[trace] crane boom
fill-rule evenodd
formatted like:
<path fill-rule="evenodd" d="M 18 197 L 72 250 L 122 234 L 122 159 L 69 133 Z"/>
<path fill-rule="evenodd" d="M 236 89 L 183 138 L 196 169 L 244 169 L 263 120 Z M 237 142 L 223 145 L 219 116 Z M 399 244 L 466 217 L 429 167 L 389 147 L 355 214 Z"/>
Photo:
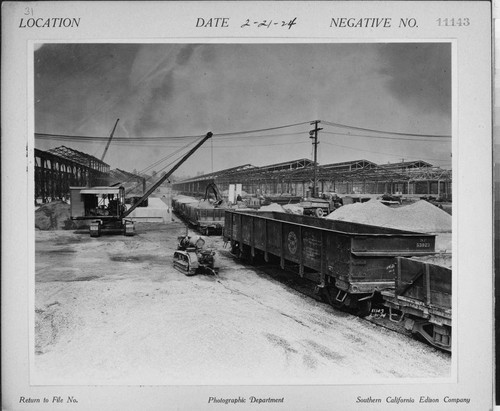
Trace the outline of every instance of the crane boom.
<path fill-rule="evenodd" d="M 104 151 L 102 157 L 101 156 L 101 160 L 102 162 L 107 152 L 114 134 L 115 131 L 118 123 L 119 121 L 119 119 L 117 119 L 113 129 L 111 133 Z"/>
<path fill-rule="evenodd" d="M 206 136 L 194 147 L 190 151 L 170 170 L 153 185 L 134 205 L 123 214 L 123 218 L 127 217 L 128 215 L 146 199 L 165 181 L 202 145 L 209 139 L 213 136 L 213 132 L 208 132 Z"/>

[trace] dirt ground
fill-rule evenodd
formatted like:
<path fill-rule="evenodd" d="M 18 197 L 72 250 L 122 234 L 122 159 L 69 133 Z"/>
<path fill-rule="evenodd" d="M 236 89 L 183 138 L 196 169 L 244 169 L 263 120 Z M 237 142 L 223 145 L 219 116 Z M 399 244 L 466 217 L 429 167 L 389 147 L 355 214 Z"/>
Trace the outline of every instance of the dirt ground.
<path fill-rule="evenodd" d="M 450 373 L 451 356 L 423 343 L 335 309 L 298 292 L 277 280 L 258 267 L 247 266 L 236 260 L 224 247 L 220 236 L 207 238 L 207 245 L 215 250 L 220 273 L 217 277 L 202 275 L 188 277 L 173 268 L 172 259 L 178 236 L 186 232 L 184 226 L 179 220 L 166 224 L 138 224 L 136 236 L 108 235 L 91 239 L 87 232 L 57 230 L 36 232 L 35 313 L 35 380 L 49 384 L 226 384 L 327 384 L 429 377 L 447 377 Z"/>

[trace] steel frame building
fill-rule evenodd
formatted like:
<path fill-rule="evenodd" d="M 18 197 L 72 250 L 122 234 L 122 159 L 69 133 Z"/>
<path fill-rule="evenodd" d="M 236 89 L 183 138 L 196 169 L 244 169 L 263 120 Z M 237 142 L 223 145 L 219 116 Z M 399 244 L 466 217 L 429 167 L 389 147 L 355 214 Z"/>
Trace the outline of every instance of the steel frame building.
<path fill-rule="evenodd" d="M 45 151 L 35 149 L 35 199 L 44 202 L 54 199 L 58 199 L 69 198 L 70 193 L 69 186 L 93 186 L 107 184 L 107 176 L 110 169 L 109 165 L 90 155 L 84 153 L 64 146 L 61 146 L 51 150 Z"/>
<path fill-rule="evenodd" d="M 421 160 L 380 165 L 363 159 L 354 161 L 316 166 L 318 192 L 335 192 L 339 194 L 394 194 L 398 193 L 410 196 L 438 196 L 451 201 L 452 189 L 452 175 L 451 170 L 441 169 Z M 256 167 L 248 164 L 219 171 L 174 183 L 174 190 L 191 195 L 202 195 L 208 183 L 215 182 L 221 191 L 228 189 L 229 184 L 242 184 L 242 190 L 250 194 L 277 195 L 286 193 L 293 195 L 306 196 L 313 186 L 313 178 L 314 162 L 307 159 L 301 159 L 262 167 Z"/>

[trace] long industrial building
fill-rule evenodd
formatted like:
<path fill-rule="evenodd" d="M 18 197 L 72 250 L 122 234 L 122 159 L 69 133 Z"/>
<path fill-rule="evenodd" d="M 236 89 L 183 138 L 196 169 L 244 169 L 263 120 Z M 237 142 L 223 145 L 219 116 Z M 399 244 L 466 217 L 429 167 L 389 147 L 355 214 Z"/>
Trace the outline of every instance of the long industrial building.
<path fill-rule="evenodd" d="M 400 194 L 410 196 L 435 196 L 450 201 L 452 194 L 452 172 L 420 160 L 379 165 L 367 160 L 358 160 L 346 162 L 329 164 L 325 165 L 317 165 L 316 170 L 317 192 L 333 192 L 346 195 L 351 194 Z M 249 194 L 275 195 L 286 194 L 305 196 L 311 191 L 313 184 L 313 178 L 315 171 L 314 162 L 307 159 L 291 161 L 260 167 L 247 164 L 199 176 L 174 183 L 173 189 L 184 194 L 195 195 L 204 194 L 206 185 L 212 182 L 217 184 L 222 191 L 228 189 L 230 184 L 242 184 L 242 190 Z"/>
<path fill-rule="evenodd" d="M 125 187 L 129 196 L 135 196 L 142 195 L 146 190 L 146 184 L 147 176 L 141 176 L 119 169 L 110 170 L 110 166 L 106 163 L 89 154 L 65 146 L 61 146 L 47 151 L 35 149 L 35 200 L 39 203 L 43 203 L 57 199 L 69 198 L 71 186 L 79 187 L 106 186 L 119 183 Z"/>
<path fill-rule="evenodd" d="M 315 166 L 314 162 L 308 159 L 300 159 L 260 167 L 246 164 L 173 183 L 173 189 L 184 194 L 193 195 L 203 195 L 208 184 L 215 183 L 221 191 L 227 190 L 230 184 L 242 184 L 243 191 L 249 194 L 274 195 L 287 194 L 301 196 L 306 196 L 311 192 L 315 173 L 318 193 L 334 192 L 341 195 L 364 194 L 400 194 L 408 196 L 432 196 L 451 201 L 452 193 L 452 172 L 432 165 L 422 160 L 383 164 L 379 165 L 364 159 L 353 161 Z M 63 146 L 47 151 L 35 149 L 35 198 L 41 201 L 69 196 L 69 186 L 85 186 L 108 185 L 124 179 L 136 181 L 138 191 L 144 191 L 142 178 L 120 170 L 110 171 L 110 166 L 94 156 Z"/>
<path fill-rule="evenodd" d="M 35 149 L 35 199 L 44 202 L 51 199 L 63 198 L 69 196 L 69 186 L 93 186 L 106 184 L 110 167 L 109 165 L 93 156 L 64 146 L 61 146 L 47 151 Z"/>

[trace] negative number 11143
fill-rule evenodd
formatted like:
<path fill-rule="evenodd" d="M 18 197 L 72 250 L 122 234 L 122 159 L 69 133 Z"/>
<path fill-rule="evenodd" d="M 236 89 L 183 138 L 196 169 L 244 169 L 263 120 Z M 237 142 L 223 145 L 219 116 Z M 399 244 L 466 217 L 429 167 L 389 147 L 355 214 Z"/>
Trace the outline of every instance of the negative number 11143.
<path fill-rule="evenodd" d="M 463 26 L 469 26 L 470 22 L 469 18 L 438 18 L 436 21 L 439 27 L 440 26 L 454 26 L 458 27 Z"/>

